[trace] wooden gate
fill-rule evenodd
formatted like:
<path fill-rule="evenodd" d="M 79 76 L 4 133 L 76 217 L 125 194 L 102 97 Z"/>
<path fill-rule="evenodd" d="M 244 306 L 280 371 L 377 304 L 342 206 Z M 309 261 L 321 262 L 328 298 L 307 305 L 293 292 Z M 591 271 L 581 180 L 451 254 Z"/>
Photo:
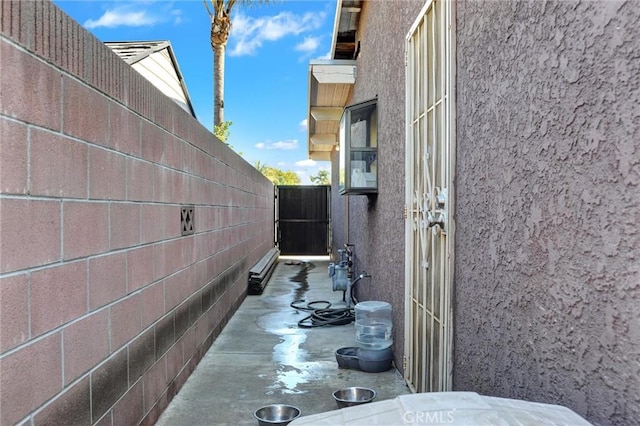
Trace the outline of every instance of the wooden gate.
<path fill-rule="evenodd" d="M 319 186 L 278 186 L 276 190 L 276 215 L 277 243 L 282 255 L 327 255 L 330 247 L 330 186 L 326 185 Z"/>

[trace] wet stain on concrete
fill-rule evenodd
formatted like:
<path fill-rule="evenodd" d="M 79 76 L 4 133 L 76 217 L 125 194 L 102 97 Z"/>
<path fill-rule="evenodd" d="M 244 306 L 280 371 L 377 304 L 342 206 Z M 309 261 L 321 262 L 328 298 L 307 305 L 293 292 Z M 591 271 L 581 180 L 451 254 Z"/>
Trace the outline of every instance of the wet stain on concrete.
<path fill-rule="evenodd" d="M 335 360 L 316 360 L 318 354 L 310 354 L 304 347 L 307 341 L 309 330 L 297 326 L 301 315 L 309 315 L 309 311 L 295 309 L 289 305 L 295 301 L 301 301 L 301 305 L 305 306 L 309 301 L 310 280 L 316 267 L 314 263 L 307 261 L 303 261 L 290 264 L 285 264 L 287 268 L 282 277 L 282 283 L 287 291 L 276 295 L 268 296 L 268 305 L 278 306 L 276 311 L 261 316 L 257 319 L 256 324 L 270 334 L 277 336 L 278 342 L 272 347 L 273 381 L 266 388 L 268 395 L 299 395 L 307 393 L 319 384 L 323 385 L 329 376 L 329 371 L 333 372 L 335 379 Z M 345 374 L 338 371 L 339 376 Z"/>
<path fill-rule="evenodd" d="M 282 365 L 277 372 L 277 378 L 275 383 L 269 387 L 267 394 L 273 394 L 277 393 L 284 394 L 302 394 L 307 392 L 299 389 L 298 386 L 308 382 L 307 377 L 307 372 L 299 368 L 297 368 L 291 365 Z"/>
<path fill-rule="evenodd" d="M 289 365 L 301 362 L 306 361 L 308 353 L 299 347 L 307 340 L 307 335 L 304 333 L 297 333 L 293 334 L 280 335 L 281 343 L 273 347 L 273 359 L 274 361 L 284 365 Z"/>
<path fill-rule="evenodd" d="M 301 268 L 296 275 L 291 278 L 290 277 L 290 281 L 298 283 L 298 287 L 295 289 L 293 301 L 299 300 L 303 299 L 305 295 L 309 288 L 308 277 L 309 271 L 317 267 L 313 263 L 304 261 L 301 265 Z"/>

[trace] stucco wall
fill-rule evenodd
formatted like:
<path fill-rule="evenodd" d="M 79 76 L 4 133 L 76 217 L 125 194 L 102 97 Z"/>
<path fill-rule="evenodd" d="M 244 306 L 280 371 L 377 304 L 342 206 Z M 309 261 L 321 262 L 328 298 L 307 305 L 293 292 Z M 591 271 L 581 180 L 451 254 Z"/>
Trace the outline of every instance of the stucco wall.
<path fill-rule="evenodd" d="M 357 61 L 357 80 L 353 88 L 349 103 L 356 103 L 378 97 L 378 195 L 371 197 L 360 195 L 345 196 L 339 195 L 334 185 L 332 196 L 333 240 L 334 252 L 338 260 L 336 250 L 347 242 L 355 245 L 356 272 L 365 271 L 372 277 L 361 280 L 356 286 L 359 300 L 380 300 L 392 303 L 394 315 L 394 357 L 397 365 L 401 370 L 404 340 L 404 225 L 403 210 L 405 193 L 404 176 L 404 120 L 405 109 L 404 46 L 406 34 L 424 4 L 423 0 L 411 1 L 364 1 L 360 19 L 360 30 L 357 37 L 362 46 Z M 337 183 L 338 157 L 334 152 L 332 181 Z M 346 235 L 346 205 L 349 201 L 348 213 L 349 236 Z"/>
<path fill-rule="evenodd" d="M 269 181 L 101 43 L 48 1 L 1 1 L 0 14 L 0 424 L 93 424 L 112 425 L 154 424 L 246 295 L 248 269 L 273 246 L 273 186 Z M 194 206 L 194 234 L 181 236 L 181 205 Z"/>
<path fill-rule="evenodd" d="M 457 217 L 455 287 L 455 389 L 566 405 L 596 424 L 632 424 L 640 419 L 640 59 L 640 3 L 636 1 L 575 2 L 458 1 L 457 6 Z"/>

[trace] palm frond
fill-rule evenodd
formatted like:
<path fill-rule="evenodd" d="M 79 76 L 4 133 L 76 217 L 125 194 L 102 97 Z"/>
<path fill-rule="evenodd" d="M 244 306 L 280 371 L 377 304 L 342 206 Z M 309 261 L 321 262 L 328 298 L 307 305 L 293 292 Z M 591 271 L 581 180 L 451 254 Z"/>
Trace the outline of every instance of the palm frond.
<path fill-rule="evenodd" d="M 236 0 L 227 0 L 226 14 L 229 15 L 230 15 L 232 7 L 233 7 L 236 2 Z"/>
<path fill-rule="evenodd" d="M 208 13 L 211 18 L 212 14 L 212 13 L 207 2 L 207 0 L 203 0 L 203 2 Z"/>

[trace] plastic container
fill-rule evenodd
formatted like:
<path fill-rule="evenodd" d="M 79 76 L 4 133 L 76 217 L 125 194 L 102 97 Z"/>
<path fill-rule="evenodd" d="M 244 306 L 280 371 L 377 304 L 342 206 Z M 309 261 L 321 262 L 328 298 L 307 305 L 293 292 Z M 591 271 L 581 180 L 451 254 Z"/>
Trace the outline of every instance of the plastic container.
<path fill-rule="evenodd" d="M 390 303 L 379 301 L 367 301 L 356 304 L 355 309 L 355 315 L 356 341 L 360 347 L 367 349 L 378 350 L 387 348 L 391 346 L 393 342 L 392 333 L 392 308 Z"/>
<path fill-rule="evenodd" d="M 393 355 L 391 347 L 378 350 L 366 349 L 359 347 L 344 347 L 337 350 L 335 354 L 339 368 L 344 369 L 354 369 L 374 373 L 387 371 L 392 368 Z"/>
<path fill-rule="evenodd" d="M 338 349 L 335 353 L 339 368 L 348 369 L 359 369 L 359 364 L 358 353 L 359 347 L 344 347 Z"/>
<path fill-rule="evenodd" d="M 392 368 L 393 355 L 391 347 L 379 350 L 372 350 L 360 348 L 358 351 L 358 369 L 365 372 L 375 373 L 387 371 Z"/>

